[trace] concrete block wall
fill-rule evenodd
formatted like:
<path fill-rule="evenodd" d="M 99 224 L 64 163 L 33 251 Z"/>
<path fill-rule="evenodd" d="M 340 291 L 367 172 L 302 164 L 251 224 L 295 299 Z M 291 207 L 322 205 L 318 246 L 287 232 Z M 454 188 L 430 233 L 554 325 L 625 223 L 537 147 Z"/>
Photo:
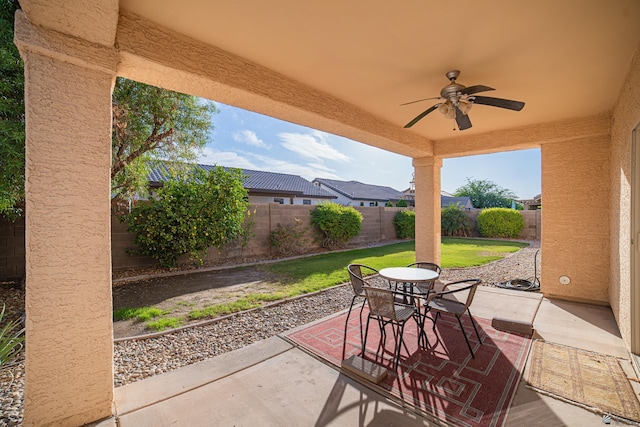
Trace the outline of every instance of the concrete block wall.
<path fill-rule="evenodd" d="M 210 248 L 203 262 L 215 262 L 230 258 L 242 260 L 257 257 L 269 257 L 273 255 L 269 239 L 272 231 L 276 230 L 278 225 L 294 224 L 298 218 L 308 229 L 309 244 L 312 249 L 321 247 L 322 237 L 311 225 L 311 212 L 316 206 L 302 205 L 281 205 L 276 203 L 251 205 L 249 219 L 252 224 L 250 229 L 253 235 L 244 247 L 237 243 L 228 244 L 220 251 L 216 248 Z M 395 213 L 402 208 L 371 207 L 355 207 L 363 216 L 361 234 L 348 243 L 348 247 L 355 247 L 369 243 L 376 243 L 386 240 L 393 240 L 397 238 L 393 221 Z M 149 257 L 139 256 L 131 256 L 127 253 L 127 249 L 134 248 L 134 236 L 127 232 L 127 227 L 116 219 L 112 220 L 112 269 L 117 270 L 156 266 L 156 261 Z M 179 259 L 178 263 L 188 263 L 190 259 L 185 255 Z"/>
<path fill-rule="evenodd" d="M 519 237 L 519 238 L 527 240 L 541 240 L 542 218 L 542 209 L 537 210 L 528 210 L 520 211 L 523 217 L 525 222 L 525 226 Z"/>
<path fill-rule="evenodd" d="M 524 228 L 518 237 L 518 239 L 527 240 L 541 240 L 542 209 L 537 210 L 525 211 L 526 210 L 520 211 L 523 217 L 525 224 Z M 473 221 L 474 226 L 472 233 L 473 237 L 478 237 L 480 236 L 477 225 L 477 218 L 482 209 L 473 209 L 465 212 L 469 218 Z"/>
<path fill-rule="evenodd" d="M 293 224 L 297 218 L 308 228 L 309 243 L 311 248 L 321 248 L 322 236 L 310 225 L 311 211 L 316 207 L 305 205 L 283 205 L 273 203 L 251 205 L 249 219 L 252 223 L 251 230 L 253 236 L 244 247 L 237 243 L 229 244 L 220 251 L 216 248 L 210 248 L 204 262 L 215 262 L 230 258 L 239 259 L 257 257 L 269 257 L 274 255 L 269 240 L 271 232 L 276 229 L 278 224 Z M 25 267 L 25 235 L 24 220 L 20 219 L 13 223 L 0 219 L 0 279 L 23 277 Z M 380 207 L 354 207 L 364 216 L 360 235 L 349 242 L 348 247 L 354 247 L 397 239 L 393 221 L 397 212 L 403 208 Z M 158 266 L 157 262 L 150 257 L 129 255 L 128 250 L 134 248 L 134 235 L 127 231 L 127 226 L 113 216 L 111 222 L 112 266 L 114 270 L 122 270 Z M 519 238 L 529 240 L 540 240 L 541 228 L 541 210 L 535 211 L 521 211 L 525 220 L 525 227 Z M 465 211 L 475 223 L 479 210 Z M 183 256 L 178 262 L 189 263 L 188 256 Z"/>

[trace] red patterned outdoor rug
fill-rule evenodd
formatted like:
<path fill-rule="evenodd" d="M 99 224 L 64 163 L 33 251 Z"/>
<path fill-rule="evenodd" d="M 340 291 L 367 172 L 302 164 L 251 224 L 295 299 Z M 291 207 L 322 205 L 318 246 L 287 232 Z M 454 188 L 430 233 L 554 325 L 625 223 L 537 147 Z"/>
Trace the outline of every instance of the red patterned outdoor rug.
<path fill-rule="evenodd" d="M 402 352 L 397 370 L 393 369 L 393 351 L 395 343 L 391 327 L 387 326 L 386 342 L 384 348 L 377 352 L 380 341 L 380 331 L 377 322 L 370 321 L 365 358 L 387 368 L 390 373 L 377 385 L 413 406 L 442 420 L 451 425 L 462 426 L 500 426 L 504 423 L 526 361 L 531 342 L 529 337 L 499 331 L 491 327 L 491 321 L 474 316 L 482 341 L 482 346 L 478 341 L 468 317 L 463 315 L 463 324 L 476 356 L 472 359 L 455 317 L 445 315 L 438 318 L 436 332 L 432 330 L 432 322 L 427 319 L 425 328 L 430 345 L 427 349 L 418 347 L 416 323 L 411 319 L 406 323 Z M 288 339 L 339 367 L 343 359 L 343 348 L 346 312 L 284 334 Z M 361 336 L 358 316 L 359 308 L 355 308 L 349 320 L 344 358 L 361 354 Z M 363 328 L 366 324 L 367 308 L 363 313 Z"/>
<path fill-rule="evenodd" d="M 618 360 L 614 357 L 586 351 L 547 342 L 535 340 L 531 352 L 531 359 L 527 381 L 530 386 L 547 393 L 564 398 L 600 412 L 613 414 L 631 420 L 640 421 L 640 404 Z"/>

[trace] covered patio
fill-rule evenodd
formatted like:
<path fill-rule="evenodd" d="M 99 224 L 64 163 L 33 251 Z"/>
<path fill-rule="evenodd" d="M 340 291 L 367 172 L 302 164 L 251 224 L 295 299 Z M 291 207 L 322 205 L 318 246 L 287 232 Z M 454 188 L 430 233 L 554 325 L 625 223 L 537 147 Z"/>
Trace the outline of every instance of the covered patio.
<path fill-rule="evenodd" d="M 626 356 L 640 353 L 640 286 L 637 241 L 640 224 L 640 174 L 636 173 L 640 150 L 636 150 L 636 131 L 640 118 L 640 3 L 634 0 L 515 3 L 505 0 L 448 3 L 432 1 L 390 3 L 352 2 L 346 3 L 242 0 L 233 2 L 129 0 L 68 1 L 23 0 L 16 16 L 15 39 L 25 63 L 26 143 L 26 350 L 25 425 L 80 425 L 113 416 L 122 390 L 114 393 L 110 231 L 111 92 L 117 76 L 203 97 L 346 137 L 413 158 L 416 193 L 416 250 L 418 259 L 440 261 L 440 169 L 445 158 L 540 147 L 542 157 L 542 292 L 546 298 L 591 304 L 611 312 L 619 331 L 618 344 Z M 459 83 L 495 86 L 495 96 L 526 102 L 524 110 L 517 112 L 477 105 L 469 113 L 474 127 L 463 131 L 452 131 L 453 122 L 435 111 L 408 130 L 403 126 L 431 104 L 398 105 L 437 95 L 446 82 L 444 74 L 454 68 L 462 71 Z"/>
<path fill-rule="evenodd" d="M 438 425 L 438 417 L 409 403 L 410 398 L 401 399 L 384 388 L 345 370 L 341 371 L 289 340 L 286 333 L 229 353 L 170 372 L 120 387 L 115 390 L 116 417 L 96 424 L 101 427 L 118 425 L 122 427 L 135 426 L 180 425 L 198 426 L 217 425 L 330 425 L 345 426 L 368 425 L 376 426 L 389 425 L 416 426 Z M 544 298 L 539 294 L 485 287 L 480 287 L 473 305 L 473 314 L 479 318 L 503 317 L 525 324 L 534 324 L 537 339 L 626 359 L 622 364 L 628 375 L 633 375 L 633 370 L 610 308 Z M 549 396 L 527 386 L 524 380 L 519 382 L 504 424 L 496 424 L 508 426 L 537 425 L 598 425 L 602 423 L 603 414 Z M 633 425 L 613 416 L 612 425 Z M 525 380 L 530 368 L 530 359 L 525 372 Z M 485 394 L 481 399 L 492 398 Z M 450 425 L 458 425 L 453 419 Z"/>

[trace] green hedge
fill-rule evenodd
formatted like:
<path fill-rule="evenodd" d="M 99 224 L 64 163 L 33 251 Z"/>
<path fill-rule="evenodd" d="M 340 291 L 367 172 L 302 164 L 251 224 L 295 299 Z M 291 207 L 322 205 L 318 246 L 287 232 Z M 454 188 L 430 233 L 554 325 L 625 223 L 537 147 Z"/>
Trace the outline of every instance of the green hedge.
<path fill-rule="evenodd" d="M 394 218 L 394 223 L 396 231 L 398 238 L 402 239 L 411 238 L 415 238 L 415 211 L 407 210 L 403 210 L 397 212 Z"/>
<path fill-rule="evenodd" d="M 484 237 L 517 238 L 520 234 L 525 226 L 523 217 L 519 211 L 507 208 L 486 208 L 479 214 L 477 219 L 479 232 Z"/>
<path fill-rule="evenodd" d="M 320 203 L 311 213 L 311 224 L 316 227 L 324 236 L 322 246 L 331 249 L 342 247 L 350 239 L 360 234 L 363 218 L 361 213 L 351 206 L 344 206 L 333 203 Z"/>

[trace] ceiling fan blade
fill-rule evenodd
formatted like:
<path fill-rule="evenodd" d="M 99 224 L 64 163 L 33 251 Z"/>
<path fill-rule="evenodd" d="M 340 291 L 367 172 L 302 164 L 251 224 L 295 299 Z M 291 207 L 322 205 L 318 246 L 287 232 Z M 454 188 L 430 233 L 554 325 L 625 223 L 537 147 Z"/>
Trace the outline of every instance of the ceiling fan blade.
<path fill-rule="evenodd" d="M 430 98 L 426 98 L 413 101 L 401 104 L 398 106 L 402 106 L 411 104 L 424 101 L 427 100 L 440 99 L 440 97 L 432 97 Z"/>
<path fill-rule="evenodd" d="M 496 89 L 487 86 L 481 85 L 477 85 L 473 86 L 467 87 L 461 90 L 460 93 L 464 95 L 469 95 L 481 92 L 490 91 L 494 90 Z"/>
<path fill-rule="evenodd" d="M 472 126 L 470 119 L 467 114 L 463 114 L 461 110 L 457 107 L 455 107 L 456 113 L 455 119 L 458 126 L 459 130 L 465 130 L 471 128 Z"/>
<path fill-rule="evenodd" d="M 525 104 L 524 102 L 510 100 L 498 98 L 479 96 L 473 96 L 473 103 L 478 104 L 491 106 L 518 111 L 522 110 Z"/>
<path fill-rule="evenodd" d="M 404 126 L 404 128 L 409 128 L 415 124 L 424 117 L 439 107 L 442 104 L 436 104 L 431 107 L 416 117 L 414 119 Z"/>

